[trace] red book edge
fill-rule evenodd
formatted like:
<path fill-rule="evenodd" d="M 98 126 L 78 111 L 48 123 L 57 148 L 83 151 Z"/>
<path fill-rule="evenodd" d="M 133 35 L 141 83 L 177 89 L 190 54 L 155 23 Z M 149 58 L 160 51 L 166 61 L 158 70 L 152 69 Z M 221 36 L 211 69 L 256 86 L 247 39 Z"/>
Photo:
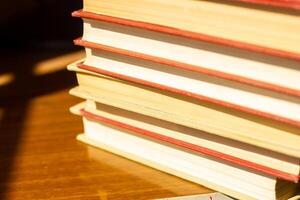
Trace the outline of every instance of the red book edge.
<path fill-rule="evenodd" d="M 195 152 L 207 155 L 214 157 L 245 167 L 258 171 L 277 177 L 283 179 L 297 183 L 299 180 L 300 176 L 284 172 L 252 162 L 242 159 L 226 154 L 216 151 L 203 147 L 190 143 L 166 136 L 150 131 L 130 125 L 117 121 L 101 116 L 94 114 L 83 109 L 80 110 L 81 115 L 92 120 L 96 121 L 101 122 L 126 129 L 134 132 L 140 135 L 146 136 L 152 138 L 171 144 L 175 145 L 179 147 L 191 150 Z"/>
<path fill-rule="evenodd" d="M 90 19 L 112 23 L 139 28 L 140 28 L 163 33 L 183 37 L 203 41 L 213 43 L 220 45 L 232 47 L 241 49 L 260 53 L 289 59 L 300 60 L 300 54 L 283 50 L 266 47 L 261 46 L 244 42 L 241 42 L 227 39 L 208 35 L 189 31 L 179 29 L 155 24 L 126 19 L 88 12 L 80 10 L 72 12 L 72 17 L 77 17 Z"/>
<path fill-rule="evenodd" d="M 242 106 L 219 100 L 204 96 L 186 91 L 159 84 L 132 77 L 131 77 L 116 73 L 101 69 L 83 64 L 84 63 L 80 63 L 76 66 L 81 69 L 96 73 L 101 74 L 115 78 L 138 84 L 144 85 L 150 87 L 155 88 L 182 95 L 194 98 L 198 100 L 210 103 L 241 111 L 258 116 L 274 120 L 295 126 L 300 127 L 300 121 L 298 121 L 276 115 L 261 111 Z"/>
<path fill-rule="evenodd" d="M 278 7 L 282 8 L 286 8 L 298 10 L 300 9 L 300 1 L 298 0 L 234 0 L 237 1 L 249 3 L 265 5 L 270 6 Z"/>
<path fill-rule="evenodd" d="M 85 47 L 104 51 L 112 53 L 126 56 L 144 60 L 161 64 L 166 65 L 177 68 L 191 71 L 211 76 L 241 83 L 269 90 L 293 96 L 300 97 L 300 91 L 298 90 L 285 87 L 252 79 L 240 76 L 227 73 L 209 69 L 202 67 L 184 63 L 179 62 L 163 58 L 148 55 L 136 52 L 104 45 L 91 42 L 85 41 L 80 38 L 74 40 L 75 45 L 81 46 Z"/>

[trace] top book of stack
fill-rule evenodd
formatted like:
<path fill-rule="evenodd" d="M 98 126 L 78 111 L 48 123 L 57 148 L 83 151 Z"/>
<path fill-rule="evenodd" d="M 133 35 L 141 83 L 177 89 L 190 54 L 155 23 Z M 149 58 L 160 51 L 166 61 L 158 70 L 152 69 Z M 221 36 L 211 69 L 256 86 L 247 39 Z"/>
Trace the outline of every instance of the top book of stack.
<path fill-rule="evenodd" d="M 243 2 L 237 1 L 202 1 L 180 0 L 166 0 L 162 1 L 154 0 L 134 0 L 130 1 L 114 0 L 104 0 L 102 1 L 88 0 L 84 2 L 84 11 L 90 12 L 149 23 L 150 24 L 139 24 L 146 28 L 177 35 L 184 36 L 205 41 L 217 43 L 249 50 L 287 58 L 300 59 L 300 35 L 298 34 L 300 30 L 300 22 L 299 17 L 300 1 L 286 1 L 244 0 Z M 243 3 L 245 2 L 254 2 L 258 4 Z M 162 26 L 151 26 L 154 24 Z"/>

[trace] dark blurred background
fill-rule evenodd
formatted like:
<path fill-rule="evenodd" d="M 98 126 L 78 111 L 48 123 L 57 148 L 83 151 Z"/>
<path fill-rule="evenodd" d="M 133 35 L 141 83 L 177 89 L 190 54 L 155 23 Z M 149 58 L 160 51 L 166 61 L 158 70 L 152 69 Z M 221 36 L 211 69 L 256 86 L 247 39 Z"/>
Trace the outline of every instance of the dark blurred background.
<path fill-rule="evenodd" d="M 26 159 L 26 155 L 54 149 L 46 147 L 57 143 L 44 142 L 44 146 L 36 147 L 37 144 L 43 144 L 39 141 L 34 143 L 35 138 L 48 138 L 41 140 L 51 141 L 51 138 L 68 134 L 73 138 L 68 141 L 75 141 L 75 134 L 81 130 L 81 123 L 77 123 L 76 130 L 71 130 L 61 133 L 59 128 L 76 120 L 68 111 L 69 107 L 75 104 L 78 100 L 68 94 L 68 90 L 77 84 L 75 74 L 65 70 L 68 64 L 84 56 L 83 49 L 73 46 L 73 39 L 82 35 L 82 20 L 71 17 L 71 12 L 82 8 L 82 0 L 1 0 L 0 5 L 0 117 L 0 199 L 4 199 L 14 191 L 19 179 L 26 180 L 27 174 L 14 172 L 14 166 L 20 166 L 20 159 Z M 36 167 L 42 169 L 46 162 L 38 160 L 29 160 L 28 163 L 35 163 Z M 30 176 L 36 176 L 36 179 L 42 182 L 43 178 L 39 177 L 40 172 Z M 38 185 L 33 185 L 32 190 L 38 189 Z M 59 141 L 59 139 L 53 139 L 52 140 Z M 42 190 L 41 195 L 45 194 Z M 67 145 L 62 145 L 61 148 Z"/>
<path fill-rule="evenodd" d="M 81 21 L 78 19 L 71 18 L 71 12 L 78 9 L 82 8 L 82 1 L 78 0 L 14 0 L 12 1 L 1 1 L 0 5 L 1 9 L 0 18 L 1 32 L 0 30 L 1 44 L 1 48 L 17 48 L 29 46 L 32 47 L 46 47 L 44 48 L 57 47 L 72 48 L 73 46 L 71 40 L 81 35 Z"/>
<path fill-rule="evenodd" d="M 69 87 L 76 82 L 74 76 L 67 74 L 66 65 L 75 59 L 78 59 L 79 55 L 75 54 L 72 59 L 72 52 L 77 52 L 81 49 L 73 45 L 72 40 L 82 35 L 82 22 L 80 19 L 71 17 L 71 12 L 82 8 L 82 1 L 78 0 L 15 0 L 11 1 L 1 1 L 0 6 L 1 10 L 0 15 L 0 25 L 1 29 L 0 34 L 1 41 L 0 50 L 0 99 L 0 105 L 6 102 L 10 102 L 20 97 L 25 98 L 29 98 L 46 93 L 59 88 Z M 48 62 L 46 67 L 42 62 L 64 55 L 68 56 L 65 59 L 51 62 Z M 48 75 L 44 72 L 48 70 Z"/>

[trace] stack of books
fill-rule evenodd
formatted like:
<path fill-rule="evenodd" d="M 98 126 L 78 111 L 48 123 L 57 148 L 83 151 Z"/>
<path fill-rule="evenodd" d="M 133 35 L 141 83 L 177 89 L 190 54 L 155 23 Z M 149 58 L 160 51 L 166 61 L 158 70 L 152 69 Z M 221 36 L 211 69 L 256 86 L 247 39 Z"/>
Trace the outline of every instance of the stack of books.
<path fill-rule="evenodd" d="M 299 193 L 300 147 L 300 0 L 244 0 L 240 1 L 210 0 L 84 0 L 83 10 L 73 12 L 73 16 L 82 18 L 84 22 L 84 33 L 82 38 L 75 40 L 75 44 L 86 48 L 86 58 L 68 66 L 69 70 L 76 72 L 79 86 L 69 91 L 73 95 L 82 98 L 86 101 L 71 108 L 72 113 L 82 115 L 85 133 L 78 136 L 79 140 L 94 146 L 99 147 L 163 171 L 206 186 L 239 199 L 287 199 Z"/>

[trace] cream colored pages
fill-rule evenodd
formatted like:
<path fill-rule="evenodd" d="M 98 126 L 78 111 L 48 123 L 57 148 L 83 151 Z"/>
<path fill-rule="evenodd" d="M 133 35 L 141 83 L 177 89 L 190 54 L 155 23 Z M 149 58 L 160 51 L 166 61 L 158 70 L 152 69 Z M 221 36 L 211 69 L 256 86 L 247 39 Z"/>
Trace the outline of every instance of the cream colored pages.
<path fill-rule="evenodd" d="M 300 76 L 299 61 L 266 55 L 248 51 L 214 44 L 210 43 L 167 34 L 160 33 L 148 30 L 99 21 L 85 19 L 84 28 L 83 40 L 95 43 L 109 46 L 144 54 L 192 65 L 196 67 L 211 69 L 252 79 L 298 90 L 300 90 Z M 290 77 L 287 79 L 282 79 L 282 77 Z"/>
<path fill-rule="evenodd" d="M 123 18 L 173 27 L 181 29 L 219 37 L 268 47 L 296 53 L 300 53 L 300 12 L 274 9 L 258 9 L 262 7 L 248 6 L 240 6 L 243 4 L 231 4 L 225 1 L 182 0 L 130 0 L 126 1 L 122 0 L 103 0 L 99 1 L 91 0 L 84 0 L 84 10 L 87 11 Z"/>
<path fill-rule="evenodd" d="M 300 122 L 300 98 L 289 95 L 271 91 L 266 89 L 251 86 L 247 84 L 242 84 L 238 82 L 214 77 L 199 73 L 159 64 L 125 56 L 112 54 L 107 52 L 98 51 L 86 48 L 87 56 L 84 64 L 100 69 L 114 73 L 165 86 L 216 100 L 255 110 L 293 120 Z"/>
<path fill-rule="evenodd" d="M 159 90 L 136 85 L 123 82 L 101 76 L 92 76 L 78 73 L 78 80 L 81 87 L 75 90 L 71 90 L 71 93 L 85 98 L 89 98 L 102 103 L 125 109 L 183 125 L 218 135 L 241 141 L 258 146 L 300 158 L 300 148 L 298 144 L 300 144 L 300 131 L 298 128 L 267 120 L 228 109 L 214 106 L 201 102 L 192 100 L 189 98 L 165 92 Z"/>
<path fill-rule="evenodd" d="M 183 141 L 230 155 L 239 158 L 256 163 L 275 169 L 297 175 L 299 174 L 299 159 L 270 151 L 244 143 L 228 139 L 194 129 L 150 117 L 103 104 L 98 103 L 94 106 L 93 101 L 86 104 L 86 110 L 95 114 L 101 116 L 139 128 L 151 131 L 156 133 Z"/>
<path fill-rule="evenodd" d="M 215 184 L 225 188 L 237 191 L 240 193 L 254 196 L 260 193 L 266 197 L 270 197 L 275 188 L 275 184 L 276 180 L 271 178 L 262 176 L 258 174 L 251 174 L 251 173 L 241 169 L 211 160 L 204 156 L 195 155 L 189 152 L 182 151 L 173 147 L 165 145 L 162 143 L 147 139 L 128 132 L 122 129 L 116 128 L 92 121 L 84 118 L 85 132 L 85 136 L 96 143 L 101 143 L 113 147 L 126 154 L 127 153 L 132 154 L 149 162 L 164 166 L 173 170 L 174 171 L 178 171 L 211 184 Z M 252 175 L 253 180 L 265 180 L 266 184 L 262 187 L 251 187 L 251 183 L 242 181 L 243 174 L 248 177 Z M 239 174 L 240 179 L 235 177 Z M 227 173 L 223 173 L 225 168 Z M 235 176 L 229 175 L 234 173 Z M 238 187 L 235 183 L 239 183 Z M 257 190 L 254 194 L 255 188 Z M 257 185 L 263 185 L 263 183 Z M 271 189 L 266 189 L 265 187 L 269 188 Z M 226 181 L 221 181 L 225 179 Z"/>

